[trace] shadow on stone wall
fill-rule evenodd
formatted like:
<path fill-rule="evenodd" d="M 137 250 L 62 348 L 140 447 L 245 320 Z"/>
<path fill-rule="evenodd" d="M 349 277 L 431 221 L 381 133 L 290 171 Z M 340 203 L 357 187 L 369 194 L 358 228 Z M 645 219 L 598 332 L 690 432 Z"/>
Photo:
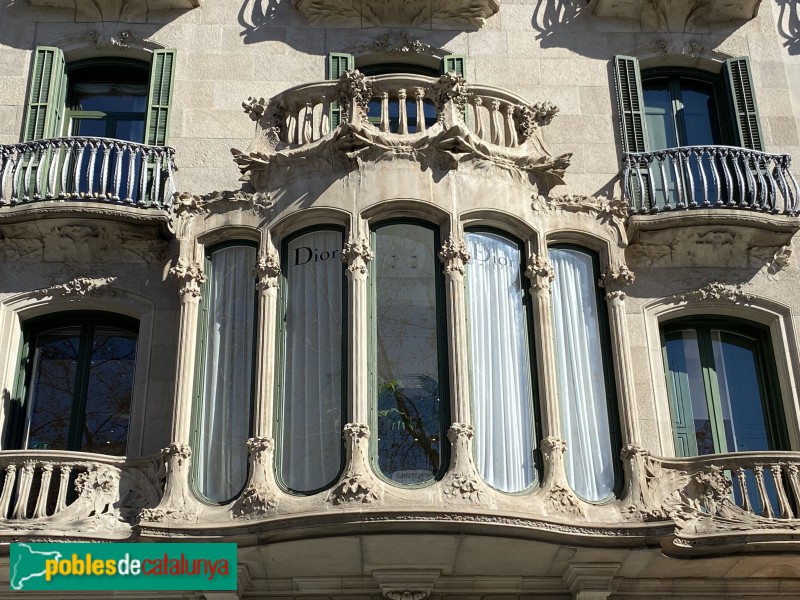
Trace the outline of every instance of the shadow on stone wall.
<path fill-rule="evenodd" d="M 583 0 L 537 0 L 532 16 L 531 23 L 542 48 L 565 48 L 591 58 L 609 58 L 607 48 L 603 45 L 595 44 L 596 36 L 580 35 L 591 29 L 591 25 L 587 21 L 594 18 L 589 11 L 587 2 Z"/>
<path fill-rule="evenodd" d="M 796 55 L 800 54 L 800 20 L 798 0 L 776 0 L 780 7 L 780 11 L 778 19 L 778 29 L 779 33 L 784 39 L 783 46 L 787 48 L 789 55 Z"/>
<path fill-rule="evenodd" d="M 245 44 L 250 44 L 278 40 L 283 33 L 275 27 L 286 23 L 287 16 L 280 13 L 289 9 L 290 0 L 244 0 L 238 16 L 238 22 L 243 28 L 240 34 Z"/>

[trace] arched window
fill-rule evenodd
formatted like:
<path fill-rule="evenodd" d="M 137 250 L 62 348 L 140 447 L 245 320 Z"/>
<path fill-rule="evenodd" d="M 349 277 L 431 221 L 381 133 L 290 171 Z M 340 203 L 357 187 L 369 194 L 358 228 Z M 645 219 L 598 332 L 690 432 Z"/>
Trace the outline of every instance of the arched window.
<path fill-rule="evenodd" d="M 596 256 L 582 248 L 573 246 L 555 246 L 550 248 L 549 256 L 555 273 L 552 297 L 553 322 L 555 333 L 559 404 L 562 435 L 567 444 L 565 463 L 568 481 L 577 494 L 589 501 L 601 501 L 611 496 L 617 484 L 618 429 L 611 373 L 608 332 L 605 302 L 598 288 L 599 271 Z"/>
<path fill-rule="evenodd" d="M 446 457 L 447 445 L 443 443 L 447 425 L 446 417 L 448 402 L 444 318 L 442 269 L 437 257 L 439 242 L 438 230 L 424 222 L 393 222 L 379 224 L 373 231 L 374 258 L 372 265 L 374 344 L 374 381 L 376 401 L 378 468 L 388 478 L 399 483 L 414 484 L 427 482 L 441 475 L 447 463 Z"/>
<path fill-rule="evenodd" d="M 204 286 L 201 319 L 199 363 L 202 367 L 198 379 L 198 404 L 195 419 L 196 428 L 195 479 L 198 491 L 208 500 L 222 502 L 232 498 L 245 484 L 247 473 L 246 441 L 250 434 L 253 376 L 256 305 L 255 279 L 252 272 L 256 261 L 256 247 L 245 242 L 234 242 L 211 248 L 206 259 L 207 282 Z"/>
<path fill-rule="evenodd" d="M 277 416 L 280 439 L 280 476 L 284 485 L 293 491 L 308 493 L 324 488 L 337 478 L 343 466 L 342 437 L 345 377 L 343 367 L 344 345 L 345 286 L 344 281 L 345 267 L 340 254 L 343 247 L 343 232 L 340 228 L 327 227 L 304 231 L 286 240 L 283 246 L 283 271 L 285 279 L 282 291 L 282 336 L 283 376 L 279 379 L 281 406 Z"/>
<path fill-rule="evenodd" d="M 499 233 L 488 231 L 470 231 L 465 234 L 470 261 L 467 265 L 466 281 L 471 359 L 471 390 L 475 430 L 475 451 L 477 467 L 485 481 L 498 489 L 509 492 L 521 491 L 531 485 L 535 477 L 534 455 L 535 443 L 534 408 L 534 383 L 529 342 L 530 305 L 524 288 L 520 244 Z"/>
<path fill-rule="evenodd" d="M 662 344 L 666 378 L 677 455 L 685 457 L 728 452 L 755 451 L 788 449 L 786 425 L 772 360 L 772 351 L 767 330 L 754 324 L 711 317 L 694 317 L 665 324 L 662 329 Z"/>
<path fill-rule="evenodd" d="M 24 403 L 17 420 L 22 425 L 11 428 L 11 445 L 29 449 L 75 450 L 125 456 L 128 436 L 136 360 L 138 323 L 131 319 L 111 314 L 78 312 L 51 316 L 31 322 L 25 331 L 25 384 Z"/>

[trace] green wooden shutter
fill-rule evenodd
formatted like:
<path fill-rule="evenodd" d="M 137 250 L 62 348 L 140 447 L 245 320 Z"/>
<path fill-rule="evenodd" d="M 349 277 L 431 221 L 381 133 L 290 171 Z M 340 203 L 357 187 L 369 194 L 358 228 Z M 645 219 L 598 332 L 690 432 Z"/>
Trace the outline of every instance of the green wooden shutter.
<path fill-rule="evenodd" d="M 625 56 L 615 56 L 615 64 L 616 84 L 621 122 L 621 130 L 623 150 L 627 152 L 646 152 L 646 130 L 642 89 L 638 61 L 635 57 Z"/>
<path fill-rule="evenodd" d="M 36 48 L 31 77 L 24 132 L 24 141 L 55 137 L 59 135 L 65 100 L 66 81 L 64 56 L 60 48 L 41 46 Z"/>
<path fill-rule="evenodd" d="M 461 55 L 447 55 L 442 58 L 441 67 L 442 74 L 450 72 L 454 72 L 458 75 L 466 79 L 466 57 Z"/>
<path fill-rule="evenodd" d="M 146 134 L 145 142 L 149 145 L 162 146 L 166 144 L 170 112 L 170 105 L 172 97 L 175 60 L 175 50 L 155 50 L 153 54 L 148 101 L 147 120 L 145 128 Z"/>
<path fill-rule="evenodd" d="M 760 151 L 764 150 L 757 105 L 753 87 L 750 63 L 747 57 L 728 59 L 725 63 L 725 70 L 732 107 L 731 130 L 738 133 L 741 147 Z"/>
<path fill-rule="evenodd" d="M 675 337 L 668 337 L 664 346 L 664 359 L 666 370 L 667 388 L 670 404 L 673 427 L 676 456 L 685 457 L 697 456 L 698 452 L 688 375 L 688 370 L 682 348 L 668 343 L 670 341 L 680 341 L 680 333 Z"/>
<path fill-rule="evenodd" d="M 354 56 L 350 54 L 340 53 L 330 53 L 328 56 L 328 80 L 337 80 L 347 71 L 354 69 Z M 329 113 L 330 129 L 332 130 L 340 125 L 342 118 L 342 107 L 338 101 L 334 100 L 330 103 Z"/>

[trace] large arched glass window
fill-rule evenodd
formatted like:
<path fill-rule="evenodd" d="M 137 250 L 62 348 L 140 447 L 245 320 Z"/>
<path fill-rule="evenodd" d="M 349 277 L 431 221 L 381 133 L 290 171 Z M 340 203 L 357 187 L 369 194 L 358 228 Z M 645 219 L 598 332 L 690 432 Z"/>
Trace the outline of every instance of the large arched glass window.
<path fill-rule="evenodd" d="M 437 230 L 426 224 L 413 222 L 389 222 L 374 229 L 373 244 L 375 251 L 372 282 L 374 298 L 372 315 L 375 334 L 374 382 L 377 399 L 377 444 L 379 469 L 388 479 L 405 484 L 425 483 L 439 476 L 446 465 L 444 439 L 448 398 L 444 324 L 442 267 L 437 258 L 439 243 Z"/>
<path fill-rule="evenodd" d="M 25 378 L 24 426 L 11 428 L 12 445 L 37 450 L 76 450 L 122 456 L 126 455 L 137 349 L 138 323 L 128 318 L 100 313 L 75 313 L 59 315 L 35 322 L 27 329 L 25 354 L 27 367 Z"/>
<path fill-rule="evenodd" d="M 704 317 L 671 322 L 662 328 L 663 354 L 677 456 L 685 457 L 730 452 L 778 450 L 787 448 L 787 436 L 781 401 L 771 360 L 772 354 L 767 330 L 747 323 Z"/>
<path fill-rule="evenodd" d="M 471 379 L 472 401 L 475 429 L 475 450 L 477 467 L 485 481 L 498 489 L 509 492 L 521 491 L 530 485 L 535 479 L 534 456 L 535 441 L 533 411 L 534 388 L 529 347 L 529 303 L 522 283 L 521 248 L 517 242 L 493 232 L 466 232 L 467 249 L 471 259 L 467 266 L 466 280 L 471 358 Z"/>
<path fill-rule="evenodd" d="M 280 474 L 283 484 L 293 491 L 309 493 L 325 487 L 337 478 L 343 466 L 342 427 L 344 388 L 343 372 L 344 267 L 341 257 L 343 234 L 341 229 L 322 228 L 303 232 L 284 243 L 282 271 L 285 275 L 281 325 L 283 329 L 283 376 L 280 381 L 282 406 L 278 413 L 280 438 Z"/>
<path fill-rule="evenodd" d="M 549 255 L 555 274 L 552 297 L 556 350 L 558 392 L 562 435 L 567 444 L 565 463 L 568 481 L 577 494 L 589 501 L 601 501 L 612 495 L 616 486 L 618 444 L 616 432 L 617 417 L 614 413 L 613 387 L 610 380 L 610 361 L 605 306 L 597 284 L 599 274 L 595 255 L 581 248 L 569 246 L 550 247 Z"/>
<path fill-rule="evenodd" d="M 195 477 L 198 490 L 208 500 L 222 502 L 232 498 L 245 484 L 247 473 L 246 441 L 250 434 L 254 354 L 256 303 L 256 291 L 253 270 L 256 260 L 256 247 L 246 243 L 230 243 L 213 248 L 207 257 L 206 264 L 207 281 L 203 296 L 200 339 L 203 346 L 199 355 L 202 367 L 199 383 L 199 404 L 196 416 L 197 437 L 195 459 Z"/>

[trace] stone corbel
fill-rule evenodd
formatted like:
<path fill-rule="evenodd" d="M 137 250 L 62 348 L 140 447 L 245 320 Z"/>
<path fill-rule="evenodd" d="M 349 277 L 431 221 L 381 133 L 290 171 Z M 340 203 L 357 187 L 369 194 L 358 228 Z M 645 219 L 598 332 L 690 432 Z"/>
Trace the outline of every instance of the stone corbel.
<path fill-rule="evenodd" d="M 429 596 L 440 574 L 440 570 L 405 569 L 401 570 L 377 570 L 372 573 L 373 577 L 380 587 L 382 595 L 389 600 L 423 600 Z"/>
<path fill-rule="evenodd" d="M 477 473 L 472 454 L 472 440 L 474 436 L 474 426 L 462 423 L 453 423 L 448 432 L 448 438 L 451 444 L 453 453 L 453 464 L 442 482 L 444 496 L 451 500 L 473 503 L 479 502 L 486 493 L 486 489 Z"/>
<path fill-rule="evenodd" d="M 181 258 L 169 271 L 169 274 L 179 282 L 179 290 L 182 302 L 195 303 L 199 303 L 201 296 L 201 286 L 207 280 L 202 268 L 198 263 Z"/>
<path fill-rule="evenodd" d="M 551 436 L 542 440 L 541 447 L 544 463 L 544 478 L 542 486 L 551 505 L 555 512 L 571 516 L 584 516 L 584 510 L 583 503 L 572 490 L 567 480 L 563 456 L 567 448 L 566 442 L 559 438 Z"/>
<path fill-rule="evenodd" d="M 606 600 L 612 593 L 612 583 L 617 571 L 621 568 L 621 563 L 601 562 L 592 562 L 582 563 L 568 563 L 562 576 L 564 583 L 569 589 L 574 600 Z"/>
<path fill-rule="evenodd" d="M 370 435 L 370 430 L 368 426 L 360 423 L 349 423 L 344 426 L 343 433 L 347 448 L 347 467 L 342 479 L 330 490 L 325 499 L 334 506 L 352 504 L 367 504 L 379 501 L 381 497 L 381 487 L 371 470 L 368 458 L 368 442 Z"/>
<path fill-rule="evenodd" d="M 189 476 L 191 469 L 191 462 L 192 450 L 188 444 L 173 442 L 161 451 L 165 461 L 166 479 L 164 494 L 158 506 L 154 508 L 146 508 L 142 510 L 141 517 L 143 521 L 163 522 L 165 521 L 196 522 L 200 507 L 199 503 L 192 492 L 189 485 Z"/>
<path fill-rule="evenodd" d="M 278 505 L 278 498 L 276 493 L 277 485 L 274 479 L 272 467 L 275 444 L 273 438 L 260 437 L 247 439 L 247 445 L 249 452 L 249 477 L 247 485 L 242 493 L 230 509 L 231 517 L 236 518 L 253 519 L 266 516 L 275 512 Z"/>

